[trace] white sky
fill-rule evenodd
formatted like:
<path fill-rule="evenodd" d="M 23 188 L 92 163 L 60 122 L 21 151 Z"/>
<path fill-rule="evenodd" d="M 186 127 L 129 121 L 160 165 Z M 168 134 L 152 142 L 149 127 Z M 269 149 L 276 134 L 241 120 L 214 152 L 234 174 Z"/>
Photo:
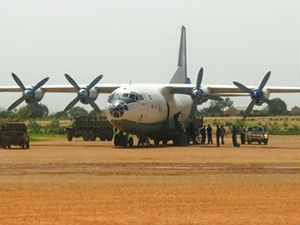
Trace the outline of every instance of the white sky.
<path fill-rule="evenodd" d="M 267 71 L 272 70 L 271 77 L 267 85 L 274 86 L 299 86 L 299 0 L 267 0 L 153 0 L 149 1 L 137 0 L 116 1 L 66 0 L 39 1 L 35 0 L 18 1 L 14 0 L 8 1 L 0 0 L 0 85 L 15 85 L 10 72 L 15 72 L 21 78 L 25 85 L 34 84 L 46 76 L 51 77 L 47 84 L 68 84 L 64 77 L 64 73 L 70 73 L 78 83 L 88 83 L 99 74 L 104 74 L 103 83 L 125 83 L 131 81 L 135 83 L 168 83 L 176 69 L 181 25 L 185 25 L 187 29 L 188 73 L 194 83 L 199 67 L 204 67 L 204 84 L 231 84 L 235 80 L 251 85 L 258 85 Z M 62 110 L 77 94 L 46 94 L 42 101 L 52 112 Z M 0 93 L 0 105 L 7 108 L 21 93 Z M 288 108 L 299 104 L 299 94 L 272 95 L 271 98 L 279 97 L 288 103 Z M 247 106 L 250 99 L 233 98 L 235 106 Z M 102 109 L 106 100 L 106 96 L 99 96 L 96 102 Z"/>

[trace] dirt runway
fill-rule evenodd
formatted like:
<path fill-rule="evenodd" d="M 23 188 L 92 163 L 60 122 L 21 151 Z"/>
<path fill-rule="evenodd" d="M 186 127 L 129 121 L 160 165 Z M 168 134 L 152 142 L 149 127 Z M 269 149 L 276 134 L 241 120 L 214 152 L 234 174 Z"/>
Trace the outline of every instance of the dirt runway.
<path fill-rule="evenodd" d="M 300 224 L 300 136 L 271 136 L 269 145 L 245 145 L 240 148 L 233 148 L 229 139 L 226 139 L 226 144 L 221 147 L 196 145 L 184 147 L 169 146 L 160 148 L 128 149 L 114 148 L 110 142 L 85 142 L 77 140 L 69 142 L 63 140 L 32 142 L 30 150 L 0 150 L 0 225 L 65 224 L 171 224 Z"/>

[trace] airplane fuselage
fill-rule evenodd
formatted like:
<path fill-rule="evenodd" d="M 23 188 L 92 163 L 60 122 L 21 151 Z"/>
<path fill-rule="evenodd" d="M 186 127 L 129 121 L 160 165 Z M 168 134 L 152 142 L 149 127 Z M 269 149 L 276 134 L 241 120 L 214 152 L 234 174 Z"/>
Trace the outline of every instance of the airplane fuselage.
<path fill-rule="evenodd" d="M 110 94 L 106 108 L 106 115 L 108 119 L 113 125 L 115 127 L 120 130 L 131 134 L 142 135 L 152 137 L 159 134 L 168 126 L 169 122 L 174 120 L 175 113 L 178 117 L 178 121 L 183 122 L 187 121 L 190 115 L 192 100 L 189 95 L 173 94 L 164 86 L 160 84 L 143 85 L 139 84 L 140 85 L 132 85 L 122 86 L 114 91 Z"/>

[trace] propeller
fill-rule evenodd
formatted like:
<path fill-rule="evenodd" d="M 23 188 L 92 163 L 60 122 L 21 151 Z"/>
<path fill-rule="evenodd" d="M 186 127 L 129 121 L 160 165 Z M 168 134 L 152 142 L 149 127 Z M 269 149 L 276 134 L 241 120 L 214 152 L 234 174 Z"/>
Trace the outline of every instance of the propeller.
<path fill-rule="evenodd" d="M 192 89 L 192 90 L 189 94 L 193 100 L 192 106 L 190 114 L 190 119 L 192 119 L 194 115 L 197 108 L 199 98 L 203 98 L 218 101 L 224 100 L 222 98 L 218 96 L 205 93 L 200 87 L 201 87 L 201 85 L 203 77 L 203 68 L 201 68 L 198 73 L 197 81 L 196 83 L 196 87 Z"/>
<path fill-rule="evenodd" d="M 41 108 L 38 103 L 39 100 L 41 100 L 41 99 L 37 100 L 35 95 L 37 90 L 43 86 L 49 79 L 49 77 L 47 77 L 38 82 L 35 86 L 28 88 L 26 88 L 22 82 L 16 74 L 12 73 L 12 76 L 15 81 L 17 84 L 21 89 L 23 93 L 22 96 L 9 106 L 8 111 L 11 111 L 24 101 L 27 103 L 32 104 L 35 106 L 33 107 Z"/>
<path fill-rule="evenodd" d="M 244 85 L 238 82 L 234 81 L 233 83 L 241 90 L 246 93 L 250 94 L 252 100 L 251 101 L 246 110 L 244 114 L 244 118 L 246 118 L 250 113 L 255 105 L 259 105 L 265 102 L 269 105 L 270 101 L 267 97 L 264 96 L 263 89 L 270 77 L 271 73 L 270 70 L 264 77 L 259 86 L 257 89 L 253 89 L 253 90 L 250 89 Z"/>
<path fill-rule="evenodd" d="M 67 111 L 71 109 L 74 105 L 78 103 L 78 101 L 89 103 L 99 114 L 100 110 L 99 108 L 94 101 L 90 96 L 90 90 L 102 79 L 103 75 L 100 75 L 95 78 L 88 86 L 84 88 L 80 88 L 78 84 L 76 82 L 70 75 L 66 74 L 65 75 L 66 78 L 72 86 L 77 90 L 77 97 L 72 100 L 67 106 L 64 110 L 65 111 Z"/>

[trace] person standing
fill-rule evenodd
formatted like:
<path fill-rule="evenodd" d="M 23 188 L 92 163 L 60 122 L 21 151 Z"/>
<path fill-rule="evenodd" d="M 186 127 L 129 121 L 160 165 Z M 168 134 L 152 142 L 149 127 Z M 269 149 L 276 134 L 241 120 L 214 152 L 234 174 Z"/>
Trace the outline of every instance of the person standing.
<path fill-rule="evenodd" d="M 245 130 L 242 125 L 240 129 L 240 134 L 241 144 L 245 144 Z"/>
<path fill-rule="evenodd" d="M 232 138 L 233 146 L 236 147 L 240 147 L 240 144 L 237 143 L 237 135 L 238 131 L 235 126 L 233 126 L 232 131 Z"/>
<path fill-rule="evenodd" d="M 203 126 L 200 132 L 201 134 L 201 144 L 205 144 L 206 138 L 206 128 L 207 127 Z"/>
<path fill-rule="evenodd" d="M 213 144 L 212 135 L 212 129 L 209 123 L 207 129 L 208 144 Z"/>
<path fill-rule="evenodd" d="M 220 147 L 220 143 L 221 129 L 217 123 L 216 128 L 216 137 L 217 147 Z"/>
<path fill-rule="evenodd" d="M 221 125 L 220 130 L 221 144 L 224 145 L 224 138 L 226 134 L 226 131 L 223 125 Z"/>

